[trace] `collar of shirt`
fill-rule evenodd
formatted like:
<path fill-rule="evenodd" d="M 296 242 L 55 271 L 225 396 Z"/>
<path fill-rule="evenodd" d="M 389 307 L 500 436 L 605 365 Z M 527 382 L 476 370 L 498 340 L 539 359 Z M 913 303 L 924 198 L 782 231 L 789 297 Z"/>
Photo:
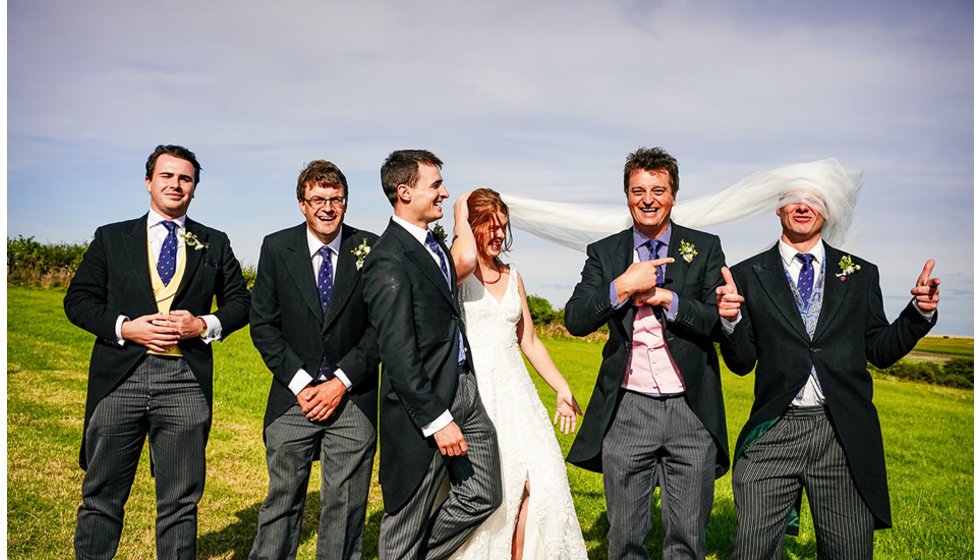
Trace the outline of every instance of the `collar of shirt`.
<path fill-rule="evenodd" d="M 392 216 L 392 220 L 411 234 L 421 244 L 428 249 L 426 242 L 426 238 L 428 231 L 426 228 L 421 228 L 397 216 Z"/>
<path fill-rule="evenodd" d="M 633 237 L 634 253 L 643 244 L 651 239 L 633 227 Z M 654 239 L 662 242 L 665 247 L 669 247 L 670 240 L 672 229 L 672 225 L 668 222 L 667 228 L 662 235 Z M 651 255 L 651 259 L 656 258 L 656 255 Z"/>
<path fill-rule="evenodd" d="M 796 254 L 800 252 L 780 239 L 778 245 L 779 253 L 784 265 L 788 270 L 795 267 L 798 271 L 802 266 L 802 262 L 796 258 Z M 813 262 L 814 269 L 818 269 L 825 258 L 825 248 L 823 242 L 819 241 L 809 252 L 814 257 Z"/>
<path fill-rule="evenodd" d="M 307 227 L 306 232 L 310 257 L 312 258 L 318 255 L 320 248 L 324 245 Z M 330 247 L 333 255 L 339 255 L 343 234 L 343 225 L 341 225 L 341 229 L 336 237 L 331 242 L 326 245 Z"/>
<path fill-rule="evenodd" d="M 154 211 L 151 208 L 148 213 L 147 224 L 148 231 L 150 231 L 162 222 L 169 220 Z M 178 230 L 185 230 L 186 214 L 170 221 L 176 222 L 178 225 Z M 166 228 L 161 226 L 160 228 L 164 233 L 164 237 L 166 234 Z"/>

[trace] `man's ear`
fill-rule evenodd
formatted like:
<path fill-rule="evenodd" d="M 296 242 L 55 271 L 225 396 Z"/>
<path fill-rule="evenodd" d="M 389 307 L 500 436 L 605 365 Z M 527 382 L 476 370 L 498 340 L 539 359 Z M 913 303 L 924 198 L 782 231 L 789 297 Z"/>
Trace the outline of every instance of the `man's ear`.
<path fill-rule="evenodd" d="M 411 188 L 405 184 L 399 184 L 396 189 L 398 199 L 404 204 L 408 204 L 411 202 L 412 196 Z"/>

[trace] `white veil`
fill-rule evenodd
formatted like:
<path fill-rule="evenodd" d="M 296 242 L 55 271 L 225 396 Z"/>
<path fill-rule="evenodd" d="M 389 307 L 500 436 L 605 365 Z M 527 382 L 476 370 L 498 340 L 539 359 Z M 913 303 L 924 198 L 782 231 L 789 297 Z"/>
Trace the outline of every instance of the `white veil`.
<path fill-rule="evenodd" d="M 821 237 L 834 246 L 841 244 L 852 222 L 853 212 L 862 183 L 861 168 L 845 168 L 835 157 L 817 161 L 785 165 L 757 172 L 716 193 L 678 202 L 673 207 L 671 217 L 676 223 L 693 228 L 705 228 L 713 225 L 736 223 L 770 213 L 797 197 L 798 192 L 816 193 L 823 203 L 822 213 L 825 219 Z M 511 194 L 501 194 L 509 209 L 510 222 L 513 226 L 537 236 L 584 252 L 587 244 L 632 226 L 632 219 L 626 205 L 584 204 L 542 201 Z"/>

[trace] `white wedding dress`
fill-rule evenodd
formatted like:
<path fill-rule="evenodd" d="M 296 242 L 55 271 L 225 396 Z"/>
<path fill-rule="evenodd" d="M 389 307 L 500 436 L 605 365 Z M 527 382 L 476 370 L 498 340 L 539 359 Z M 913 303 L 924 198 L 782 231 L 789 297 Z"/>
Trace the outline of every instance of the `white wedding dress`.
<path fill-rule="evenodd" d="M 525 366 L 517 338 L 517 327 L 522 311 L 515 267 L 510 267 L 510 274 L 500 280 L 508 283 L 502 300 L 498 302 L 473 274 L 460 285 L 460 296 L 474 369 L 482 402 L 496 429 L 499 444 L 503 499 L 501 507 L 480 526 L 452 558 L 470 560 L 510 560 L 514 528 L 526 479 L 530 487 L 523 559 L 529 560 L 587 559 L 587 553 L 570 492 L 564 461 L 554 428 Z"/>

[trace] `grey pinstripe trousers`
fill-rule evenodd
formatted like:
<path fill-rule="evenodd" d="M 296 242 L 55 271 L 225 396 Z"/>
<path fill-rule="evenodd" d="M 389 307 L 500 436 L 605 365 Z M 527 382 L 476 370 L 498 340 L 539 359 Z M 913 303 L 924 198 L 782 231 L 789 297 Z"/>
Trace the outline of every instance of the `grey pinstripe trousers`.
<path fill-rule="evenodd" d="M 648 559 L 644 541 L 651 528 L 650 508 L 654 488 L 660 486 L 661 518 L 664 530 L 663 559 L 686 558 L 701 559 L 705 557 L 705 530 L 710 514 L 713 500 L 716 446 L 710 434 L 688 405 L 682 395 L 671 397 L 652 397 L 621 389 L 619 406 L 603 442 L 602 452 L 604 489 L 610 527 L 608 533 L 610 559 Z"/>
<path fill-rule="evenodd" d="M 321 465 L 320 511 L 316 558 L 320 560 L 333 559 L 356 560 L 361 558 L 362 537 L 376 441 L 376 432 L 368 417 L 346 397 L 331 417 L 321 422 L 310 422 L 305 416 L 297 402 L 264 430 L 269 476 L 269 492 L 258 513 L 258 528 L 249 559 L 295 559 L 299 540 L 308 482 L 313 462 L 319 458 Z"/>
<path fill-rule="evenodd" d="M 783 537 L 787 518 L 801 489 L 806 489 L 816 533 L 818 558 L 848 560 L 873 558 L 873 516 L 854 485 L 842 448 L 836 438 L 833 428 L 822 407 L 790 408 L 783 417 L 748 448 L 744 456 L 738 458 L 733 473 L 733 487 L 738 527 L 732 555 L 733 560 L 759 559 L 766 560 L 781 558 Z"/>
<path fill-rule="evenodd" d="M 463 370 L 460 375 L 456 396 L 450 411 L 463 434 L 468 449 L 466 455 L 457 457 L 443 457 L 437 449 L 420 485 L 406 505 L 394 513 L 385 513 L 382 519 L 379 540 L 379 560 L 398 560 L 419 559 L 434 560 L 447 558 L 464 543 L 477 526 L 494 512 L 502 501 L 498 447 L 495 430 L 480 401 L 475 376 Z M 433 510 L 434 505 L 441 483 L 448 472 L 451 487 L 448 498 Z"/>
<path fill-rule="evenodd" d="M 116 552 L 123 525 L 124 506 L 131 490 L 144 440 L 149 436 L 150 453 L 153 461 L 157 503 L 156 535 L 157 557 L 161 559 L 194 559 L 197 527 L 197 505 L 203 493 L 205 478 L 205 450 L 211 422 L 210 410 L 200 385 L 183 359 L 148 355 L 131 375 L 97 404 L 87 427 L 85 448 L 88 467 L 82 485 L 83 502 L 78 511 L 74 544 L 77 559 L 111 558 Z"/>

